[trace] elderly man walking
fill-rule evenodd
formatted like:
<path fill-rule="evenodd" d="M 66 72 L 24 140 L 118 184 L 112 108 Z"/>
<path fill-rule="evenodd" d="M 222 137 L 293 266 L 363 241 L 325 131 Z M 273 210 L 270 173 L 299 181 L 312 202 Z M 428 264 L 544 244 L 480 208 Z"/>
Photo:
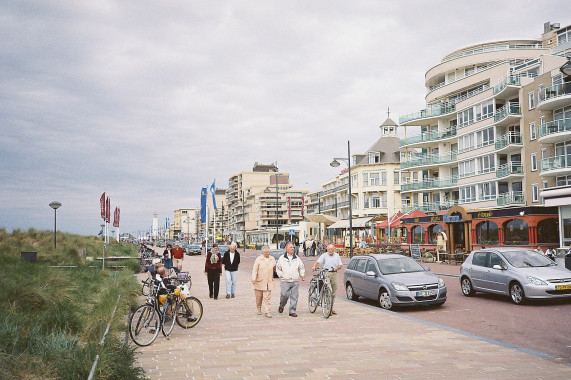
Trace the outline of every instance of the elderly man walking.
<path fill-rule="evenodd" d="M 338 276 L 337 271 L 341 269 L 343 265 L 339 254 L 335 252 L 335 248 L 331 243 L 327 247 L 327 252 L 322 254 L 318 259 L 313 265 L 312 269 L 314 270 L 320 264 L 324 269 L 328 270 L 327 277 L 331 285 L 332 291 L 332 302 L 333 306 L 337 289 L 337 280 Z M 331 314 L 337 314 L 333 309 Z"/>
<path fill-rule="evenodd" d="M 299 293 L 299 277 L 303 282 L 305 278 L 305 268 L 301 258 L 295 254 L 295 248 L 292 242 L 288 242 L 285 247 L 286 251 L 284 255 L 279 257 L 276 267 L 276 271 L 281 281 L 280 305 L 278 309 L 279 313 L 282 313 L 287 302 L 290 301 L 289 314 L 292 317 L 297 317 L 296 309 Z"/>

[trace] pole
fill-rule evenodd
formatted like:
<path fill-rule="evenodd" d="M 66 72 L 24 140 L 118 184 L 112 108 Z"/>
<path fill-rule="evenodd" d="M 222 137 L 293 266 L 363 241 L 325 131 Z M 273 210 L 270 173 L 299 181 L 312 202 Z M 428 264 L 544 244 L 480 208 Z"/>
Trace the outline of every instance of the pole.
<path fill-rule="evenodd" d="M 54 251 L 56 251 L 57 247 L 57 213 L 57 209 L 54 208 Z"/>
<path fill-rule="evenodd" d="M 278 209 L 278 174 L 275 175 L 276 189 L 276 249 L 279 249 L 279 232 Z"/>
<path fill-rule="evenodd" d="M 221 227 L 221 237 L 223 241 L 224 239 L 224 233 L 223 235 L 224 229 L 224 204 L 222 201 L 222 210 Z"/>
<path fill-rule="evenodd" d="M 242 190 L 242 198 L 243 216 L 243 243 L 244 245 L 243 250 L 245 253 L 246 249 L 246 231 L 245 227 L 246 219 L 245 209 L 244 198 L 244 190 Z"/>
<path fill-rule="evenodd" d="M 348 166 L 349 184 L 348 188 L 349 194 L 349 222 L 350 244 L 350 258 L 352 258 L 353 254 L 353 243 L 352 222 L 352 209 L 351 188 L 351 163 L 350 158 L 351 160 L 350 149 L 350 143 L 348 140 Z"/>

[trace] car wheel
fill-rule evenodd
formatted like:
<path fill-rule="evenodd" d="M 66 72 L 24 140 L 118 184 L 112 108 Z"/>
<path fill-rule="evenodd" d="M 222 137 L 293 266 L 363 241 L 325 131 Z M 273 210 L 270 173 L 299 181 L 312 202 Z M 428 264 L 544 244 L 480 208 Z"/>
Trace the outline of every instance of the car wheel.
<path fill-rule="evenodd" d="M 380 291 L 378 300 L 381 307 L 382 308 L 386 310 L 390 310 L 391 309 L 393 305 L 391 301 L 389 293 L 385 290 L 384 289 Z"/>
<path fill-rule="evenodd" d="M 471 283 L 470 279 L 467 277 L 463 277 L 461 281 L 461 285 L 462 293 L 466 296 L 472 296 L 476 293 L 475 292 Z"/>
<path fill-rule="evenodd" d="M 352 285 L 349 283 L 347 283 L 346 288 L 346 292 L 347 298 L 350 300 L 354 300 L 358 298 L 354 292 Z"/>
<path fill-rule="evenodd" d="M 525 296 L 523 288 L 518 282 L 513 282 L 510 286 L 510 295 L 513 302 L 518 305 L 523 304 L 525 301 Z"/>

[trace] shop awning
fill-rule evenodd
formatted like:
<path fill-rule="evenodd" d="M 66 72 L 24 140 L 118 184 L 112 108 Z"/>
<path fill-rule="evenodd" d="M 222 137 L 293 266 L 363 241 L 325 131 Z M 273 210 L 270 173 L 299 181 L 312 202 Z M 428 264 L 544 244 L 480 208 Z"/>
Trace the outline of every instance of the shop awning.
<path fill-rule="evenodd" d="M 338 219 L 340 218 L 333 216 L 321 214 L 308 214 L 304 216 L 312 222 L 319 223 L 323 223 L 326 225 L 331 225 L 340 220 Z"/>
<path fill-rule="evenodd" d="M 400 224 L 400 220 L 403 216 L 404 214 L 399 211 L 390 218 L 391 220 L 391 228 L 395 228 Z M 389 219 L 387 219 L 377 224 L 376 227 L 378 229 L 383 229 L 388 228 Z"/>
<path fill-rule="evenodd" d="M 353 218 L 352 221 L 352 228 L 362 228 L 367 227 L 366 223 L 370 222 L 373 218 L 374 217 L 367 217 L 363 218 Z M 343 229 L 348 229 L 349 227 L 349 220 L 347 219 L 345 220 L 341 220 L 336 222 L 327 228 L 330 229 L 336 229 L 334 228 Z"/>

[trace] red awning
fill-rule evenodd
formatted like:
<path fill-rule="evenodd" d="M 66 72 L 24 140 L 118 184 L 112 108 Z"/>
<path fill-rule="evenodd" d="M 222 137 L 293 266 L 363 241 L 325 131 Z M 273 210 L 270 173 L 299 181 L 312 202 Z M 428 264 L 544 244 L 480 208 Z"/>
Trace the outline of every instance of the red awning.
<path fill-rule="evenodd" d="M 402 216 L 402 218 L 411 218 L 422 217 L 427 216 L 427 214 L 422 212 L 417 209 L 414 210 L 408 214 Z"/>
<path fill-rule="evenodd" d="M 390 216 L 391 224 L 391 228 L 396 228 L 400 223 L 400 221 L 401 217 L 405 214 L 403 214 L 399 211 L 391 217 Z M 380 229 L 388 228 L 388 225 L 389 219 L 387 219 L 375 225 L 375 228 Z"/>

